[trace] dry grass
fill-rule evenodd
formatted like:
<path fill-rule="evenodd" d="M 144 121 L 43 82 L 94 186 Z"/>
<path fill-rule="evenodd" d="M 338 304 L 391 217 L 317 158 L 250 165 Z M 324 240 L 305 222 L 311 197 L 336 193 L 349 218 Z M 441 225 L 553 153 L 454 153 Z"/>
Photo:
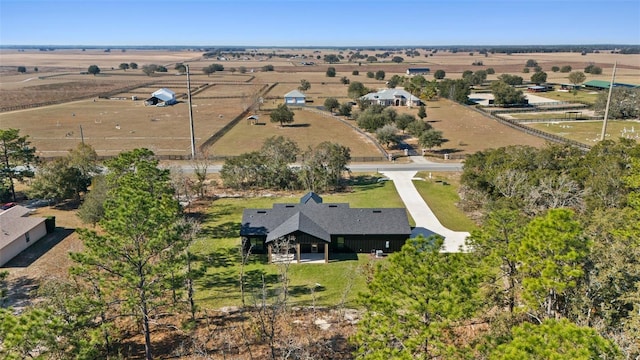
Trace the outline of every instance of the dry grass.
<path fill-rule="evenodd" d="M 238 155 L 242 153 L 259 150 L 266 138 L 273 136 L 283 136 L 294 140 L 303 151 L 309 146 L 313 147 L 322 142 L 329 140 L 350 148 L 352 157 L 381 156 L 374 144 L 348 126 L 337 120 L 314 112 L 302 110 L 295 110 L 294 123 L 289 126 L 281 127 L 279 123 L 271 123 L 268 114 L 262 114 L 260 118 L 260 125 L 249 125 L 245 121 L 241 121 L 228 133 L 211 147 L 212 153 L 216 155 Z"/>

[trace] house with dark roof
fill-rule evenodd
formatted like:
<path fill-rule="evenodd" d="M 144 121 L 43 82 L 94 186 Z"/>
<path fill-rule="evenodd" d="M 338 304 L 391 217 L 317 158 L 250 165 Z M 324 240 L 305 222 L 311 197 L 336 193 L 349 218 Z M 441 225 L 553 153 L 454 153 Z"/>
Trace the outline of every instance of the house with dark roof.
<path fill-rule="evenodd" d="M 299 203 L 284 204 L 279 202 L 270 209 L 244 209 L 240 233 L 246 251 L 250 248 L 252 253 L 268 253 L 270 262 L 274 253 L 294 253 L 298 263 L 302 253 L 317 253 L 324 252 L 324 261 L 328 262 L 330 253 L 344 253 L 348 252 L 369 253 L 373 251 L 392 252 L 399 251 L 411 234 L 406 208 L 352 208 L 346 203 L 325 203 L 318 194 L 311 192 L 301 198 Z"/>

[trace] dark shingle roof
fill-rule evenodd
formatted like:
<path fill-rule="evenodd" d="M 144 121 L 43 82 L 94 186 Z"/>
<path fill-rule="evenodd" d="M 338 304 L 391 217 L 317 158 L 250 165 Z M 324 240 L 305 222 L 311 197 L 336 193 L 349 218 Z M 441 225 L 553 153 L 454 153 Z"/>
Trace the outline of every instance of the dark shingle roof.
<path fill-rule="evenodd" d="M 307 216 L 300 212 L 297 212 L 286 220 L 276 228 L 269 232 L 266 241 L 269 242 L 277 239 L 281 237 L 292 233 L 296 231 L 300 231 L 326 241 L 327 242 L 331 242 L 330 234 L 325 231 L 322 227 L 317 224 Z"/>
<path fill-rule="evenodd" d="M 300 199 L 300 203 L 303 204 L 305 204 L 309 202 L 309 200 L 313 200 L 315 203 L 319 203 L 318 204 L 323 202 L 323 199 L 319 195 L 314 192 L 309 192 Z"/>
<path fill-rule="evenodd" d="M 267 235 L 268 239 L 276 238 L 298 230 L 302 231 L 322 239 L 324 234 L 333 235 L 376 235 L 395 234 L 410 235 L 411 230 L 405 208 L 350 208 L 348 204 L 334 204 L 309 202 L 300 204 L 274 204 L 273 209 L 244 209 L 240 236 L 262 236 Z"/>

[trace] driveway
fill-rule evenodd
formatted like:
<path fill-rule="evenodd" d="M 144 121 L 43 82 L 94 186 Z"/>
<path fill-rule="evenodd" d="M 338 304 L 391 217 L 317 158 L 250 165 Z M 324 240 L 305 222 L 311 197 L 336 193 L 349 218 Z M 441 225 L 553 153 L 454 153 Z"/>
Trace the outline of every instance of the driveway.
<path fill-rule="evenodd" d="M 407 209 L 413 218 L 416 226 L 412 232 L 412 238 L 421 234 L 427 237 L 433 234 L 441 235 L 445 239 L 442 252 L 458 252 L 464 248 L 465 239 L 469 236 L 469 232 L 461 232 L 453 231 L 443 226 L 420 195 L 414 185 L 412 181 L 417 172 L 415 171 L 385 171 L 381 173 L 388 178 L 394 181 L 395 186 Z"/>

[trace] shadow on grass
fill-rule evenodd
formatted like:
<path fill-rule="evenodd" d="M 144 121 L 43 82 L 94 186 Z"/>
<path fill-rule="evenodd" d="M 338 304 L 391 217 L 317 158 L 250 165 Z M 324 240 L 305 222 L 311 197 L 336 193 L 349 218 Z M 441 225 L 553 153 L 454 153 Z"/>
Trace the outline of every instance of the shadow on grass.
<path fill-rule="evenodd" d="M 382 187 L 384 186 L 384 182 L 377 181 L 382 178 L 382 176 L 368 175 L 359 175 L 350 179 L 348 186 L 351 187 L 351 190 L 363 191 L 367 190 L 371 190 Z M 352 188 L 356 186 L 358 188 Z"/>
<path fill-rule="evenodd" d="M 238 238 L 240 235 L 241 222 L 237 222 L 229 221 L 224 223 L 217 225 L 209 227 L 205 227 L 202 229 L 200 234 L 208 238 L 218 239 L 223 238 Z"/>
<path fill-rule="evenodd" d="M 330 256 L 330 262 L 352 261 L 358 261 L 358 257 L 357 253 L 353 252 L 354 253 L 331 253 Z"/>
<path fill-rule="evenodd" d="M 1 267 L 16 267 L 21 268 L 28 267 L 59 243 L 72 234 L 75 230 L 70 228 L 66 228 L 56 227 L 53 233 L 48 234 L 44 237 L 23 251 L 3 266 Z"/>
<path fill-rule="evenodd" d="M 306 123 L 301 123 L 303 124 L 289 124 L 284 126 L 284 127 L 291 128 L 297 128 L 306 127 L 310 127 L 310 124 Z"/>

